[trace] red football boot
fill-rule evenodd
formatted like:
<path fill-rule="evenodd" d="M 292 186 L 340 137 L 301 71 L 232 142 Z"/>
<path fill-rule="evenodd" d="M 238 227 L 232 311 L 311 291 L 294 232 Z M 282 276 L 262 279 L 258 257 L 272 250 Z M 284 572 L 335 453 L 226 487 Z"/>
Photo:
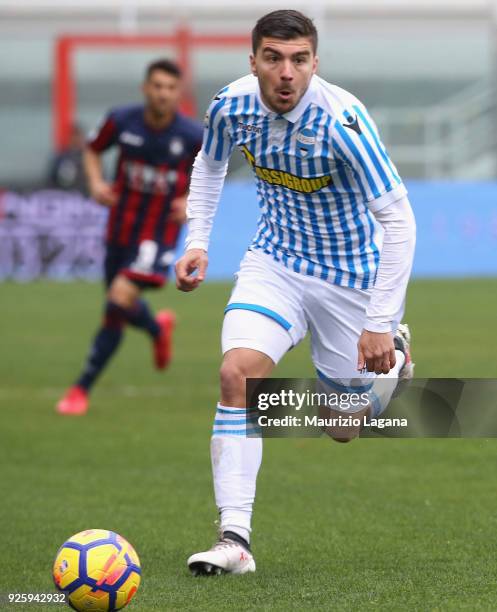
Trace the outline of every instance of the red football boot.
<path fill-rule="evenodd" d="M 175 313 L 167 309 L 157 313 L 156 320 L 162 330 L 159 335 L 154 341 L 154 359 L 156 368 L 160 370 L 165 369 L 169 364 L 172 358 L 172 336 L 176 321 Z"/>
<path fill-rule="evenodd" d="M 68 415 L 85 415 L 88 409 L 89 401 L 88 393 L 81 387 L 76 385 L 71 387 L 57 404 L 56 409 L 59 414 Z"/>

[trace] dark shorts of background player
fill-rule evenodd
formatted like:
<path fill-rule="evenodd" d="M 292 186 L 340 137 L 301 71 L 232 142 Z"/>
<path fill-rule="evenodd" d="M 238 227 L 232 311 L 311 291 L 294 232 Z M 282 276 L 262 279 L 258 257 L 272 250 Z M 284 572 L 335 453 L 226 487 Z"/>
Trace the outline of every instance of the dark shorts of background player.
<path fill-rule="evenodd" d="M 159 246 L 153 262 L 145 269 L 138 267 L 137 264 L 140 244 L 124 247 L 111 245 L 107 245 L 104 266 L 104 278 L 105 286 L 108 288 L 116 276 L 120 274 L 126 277 L 136 285 L 142 289 L 149 289 L 160 288 L 167 282 L 171 265 L 164 265 L 163 260 L 164 254 L 173 250 L 171 247 Z"/>

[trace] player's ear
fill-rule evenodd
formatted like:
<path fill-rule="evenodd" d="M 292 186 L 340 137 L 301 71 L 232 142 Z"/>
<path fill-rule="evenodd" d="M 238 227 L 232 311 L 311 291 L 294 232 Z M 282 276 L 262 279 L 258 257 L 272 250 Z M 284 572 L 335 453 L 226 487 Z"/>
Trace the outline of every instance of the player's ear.
<path fill-rule="evenodd" d="M 313 59 L 313 67 L 312 71 L 314 75 L 315 74 L 317 70 L 319 62 L 319 56 L 315 55 Z"/>
<path fill-rule="evenodd" d="M 255 56 L 252 54 L 250 54 L 249 58 L 251 71 L 254 76 L 257 76 L 256 64 L 255 60 Z"/>

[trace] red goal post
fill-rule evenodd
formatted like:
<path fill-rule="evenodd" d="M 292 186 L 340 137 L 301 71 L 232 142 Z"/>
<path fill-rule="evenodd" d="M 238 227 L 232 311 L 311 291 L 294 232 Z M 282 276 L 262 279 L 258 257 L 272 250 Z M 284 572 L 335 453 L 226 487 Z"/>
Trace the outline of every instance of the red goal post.
<path fill-rule="evenodd" d="M 250 36 L 244 35 L 197 34 L 183 27 L 168 35 L 146 34 L 133 35 L 105 34 L 88 34 L 64 35 L 57 37 L 55 45 L 52 112 L 53 120 L 53 145 L 56 150 L 63 148 L 68 142 L 71 129 L 77 115 L 77 81 L 75 71 L 75 54 L 82 49 L 126 49 L 133 48 L 140 49 L 170 47 L 175 49 L 178 62 L 183 71 L 186 85 L 186 93 L 182 105 L 182 111 L 195 116 L 197 110 L 194 89 L 195 76 L 193 72 L 192 52 L 199 49 L 217 47 L 224 48 L 246 46 L 250 45 Z"/>

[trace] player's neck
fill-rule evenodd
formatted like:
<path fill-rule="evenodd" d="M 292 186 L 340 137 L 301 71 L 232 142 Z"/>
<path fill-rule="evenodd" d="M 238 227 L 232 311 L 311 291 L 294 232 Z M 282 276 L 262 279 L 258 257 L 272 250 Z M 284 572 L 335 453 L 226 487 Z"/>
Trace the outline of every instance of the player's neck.
<path fill-rule="evenodd" d="M 172 111 L 164 115 L 158 115 L 152 112 L 149 108 L 145 108 L 144 115 L 145 123 L 151 128 L 155 130 L 159 130 L 167 128 L 172 122 L 175 116 L 175 111 Z"/>

